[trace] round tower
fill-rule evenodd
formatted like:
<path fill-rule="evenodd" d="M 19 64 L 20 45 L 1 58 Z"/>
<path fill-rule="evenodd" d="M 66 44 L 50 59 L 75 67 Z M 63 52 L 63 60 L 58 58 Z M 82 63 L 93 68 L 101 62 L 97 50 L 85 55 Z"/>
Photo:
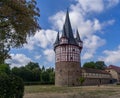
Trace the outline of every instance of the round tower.
<path fill-rule="evenodd" d="M 78 29 L 76 33 L 76 38 L 74 38 L 72 30 L 68 11 L 67 12 L 64 26 L 63 27 L 62 35 L 63 36 L 59 37 L 59 32 L 58 32 L 56 40 L 54 44 L 55 58 L 55 85 L 58 86 L 74 86 L 79 84 L 77 80 L 80 76 L 81 74 L 80 65 L 81 67 L 80 55 L 82 48 L 83 43 L 80 38 L 78 31 Z"/>

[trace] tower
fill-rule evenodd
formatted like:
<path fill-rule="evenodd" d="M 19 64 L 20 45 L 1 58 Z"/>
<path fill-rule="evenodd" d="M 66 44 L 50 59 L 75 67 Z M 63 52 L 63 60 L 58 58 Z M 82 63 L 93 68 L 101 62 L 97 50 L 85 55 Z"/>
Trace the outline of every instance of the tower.
<path fill-rule="evenodd" d="M 65 22 L 63 26 L 63 29 L 61 37 L 59 37 L 59 32 L 58 32 L 56 40 L 54 44 L 55 58 L 55 85 L 58 86 L 73 86 L 78 85 L 77 79 L 80 77 L 81 73 L 80 66 L 81 66 L 80 55 L 83 45 L 83 43 L 80 38 L 78 30 L 77 30 L 76 34 L 76 38 L 74 38 L 72 29 L 69 17 L 69 13 L 67 10 Z"/>

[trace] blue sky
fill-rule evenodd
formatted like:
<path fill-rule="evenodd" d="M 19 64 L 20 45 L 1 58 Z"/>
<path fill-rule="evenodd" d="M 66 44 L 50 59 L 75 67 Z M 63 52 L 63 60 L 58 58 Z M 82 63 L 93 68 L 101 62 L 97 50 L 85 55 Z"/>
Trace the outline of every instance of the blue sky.
<path fill-rule="evenodd" d="M 11 67 L 16 66 L 21 67 L 19 66 L 23 66 L 26 64 L 31 61 L 36 62 L 38 62 L 40 66 L 44 65 L 46 67 L 54 67 L 55 63 L 54 57 L 53 44 L 55 40 L 57 32 L 60 31 L 61 33 L 64 22 L 67 8 L 69 9 L 70 18 L 72 27 L 74 33 L 77 28 L 82 39 L 83 41 L 83 49 L 81 55 L 81 61 L 83 65 L 85 62 L 101 60 L 106 62 L 105 63 L 108 65 L 112 64 L 115 65 L 120 66 L 120 37 L 119 39 L 120 33 L 120 0 L 51 0 L 53 1 L 47 0 L 37 0 L 37 5 L 40 9 L 40 13 L 41 15 L 39 19 L 40 26 L 42 27 L 42 30 L 36 32 L 36 34 L 27 39 L 28 43 L 24 44 L 23 48 L 17 49 L 11 49 L 10 54 L 12 58 L 11 60 L 7 60 L 6 62 L 10 63 Z"/>

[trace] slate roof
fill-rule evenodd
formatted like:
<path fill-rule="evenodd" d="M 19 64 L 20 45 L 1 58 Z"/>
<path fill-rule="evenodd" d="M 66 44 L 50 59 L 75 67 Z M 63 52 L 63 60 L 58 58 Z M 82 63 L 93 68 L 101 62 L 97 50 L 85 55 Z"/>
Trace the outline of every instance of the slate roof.
<path fill-rule="evenodd" d="M 78 42 L 82 42 L 83 43 L 81 39 L 80 40 L 80 36 L 78 31 L 77 29 L 76 36 L 76 41 Z"/>
<path fill-rule="evenodd" d="M 54 44 L 54 48 L 58 45 L 60 45 L 60 39 L 62 38 L 66 38 L 68 41 L 67 45 L 68 44 L 79 46 L 79 44 L 77 43 L 82 42 L 79 35 L 78 30 L 77 30 L 76 34 L 77 32 L 76 37 L 77 38 L 74 38 L 72 29 L 70 21 L 68 9 L 67 11 L 64 25 L 63 26 L 62 36 L 59 38 L 59 33 L 58 33 L 56 40 Z"/>
<path fill-rule="evenodd" d="M 69 16 L 69 12 L 67 11 L 65 22 L 63 26 L 62 38 L 63 37 L 64 37 L 68 39 L 68 44 L 78 45 L 75 40 L 75 38 L 74 38 L 72 29 Z"/>
<path fill-rule="evenodd" d="M 58 45 L 59 45 L 59 41 L 60 41 L 59 37 L 59 33 L 58 31 L 57 35 L 54 45 L 54 47 Z"/>

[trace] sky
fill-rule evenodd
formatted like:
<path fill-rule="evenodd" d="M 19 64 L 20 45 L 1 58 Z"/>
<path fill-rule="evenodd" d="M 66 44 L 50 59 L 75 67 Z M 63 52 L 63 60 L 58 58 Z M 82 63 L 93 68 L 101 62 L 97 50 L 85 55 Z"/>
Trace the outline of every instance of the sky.
<path fill-rule="evenodd" d="M 24 66 L 30 61 L 39 63 L 40 66 L 51 67 L 55 67 L 55 54 L 53 50 L 53 44 L 56 38 L 56 37 L 58 30 L 61 34 L 63 26 L 67 9 L 69 10 L 69 14 L 73 31 L 75 35 L 76 28 L 77 29 L 78 29 L 81 39 L 83 42 L 83 49 L 81 55 L 81 61 L 82 65 L 86 62 L 94 61 L 95 62 L 99 60 L 104 61 L 107 66 L 111 64 L 113 65 L 120 66 L 120 0 L 36 0 L 37 2 L 37 6 L 39 7 L 40 11 L 40 16 L 39 21 L 38 21 L 42 29 L 36 32 L 34 36 L 27 38 L 28 43 L 23 45 L 23 47 L 18 49 L 11 49 L 10 54 L 12 58 L 5 61 L 10 64 L 11 67 L 18 66 L 16 67 Z"/>

